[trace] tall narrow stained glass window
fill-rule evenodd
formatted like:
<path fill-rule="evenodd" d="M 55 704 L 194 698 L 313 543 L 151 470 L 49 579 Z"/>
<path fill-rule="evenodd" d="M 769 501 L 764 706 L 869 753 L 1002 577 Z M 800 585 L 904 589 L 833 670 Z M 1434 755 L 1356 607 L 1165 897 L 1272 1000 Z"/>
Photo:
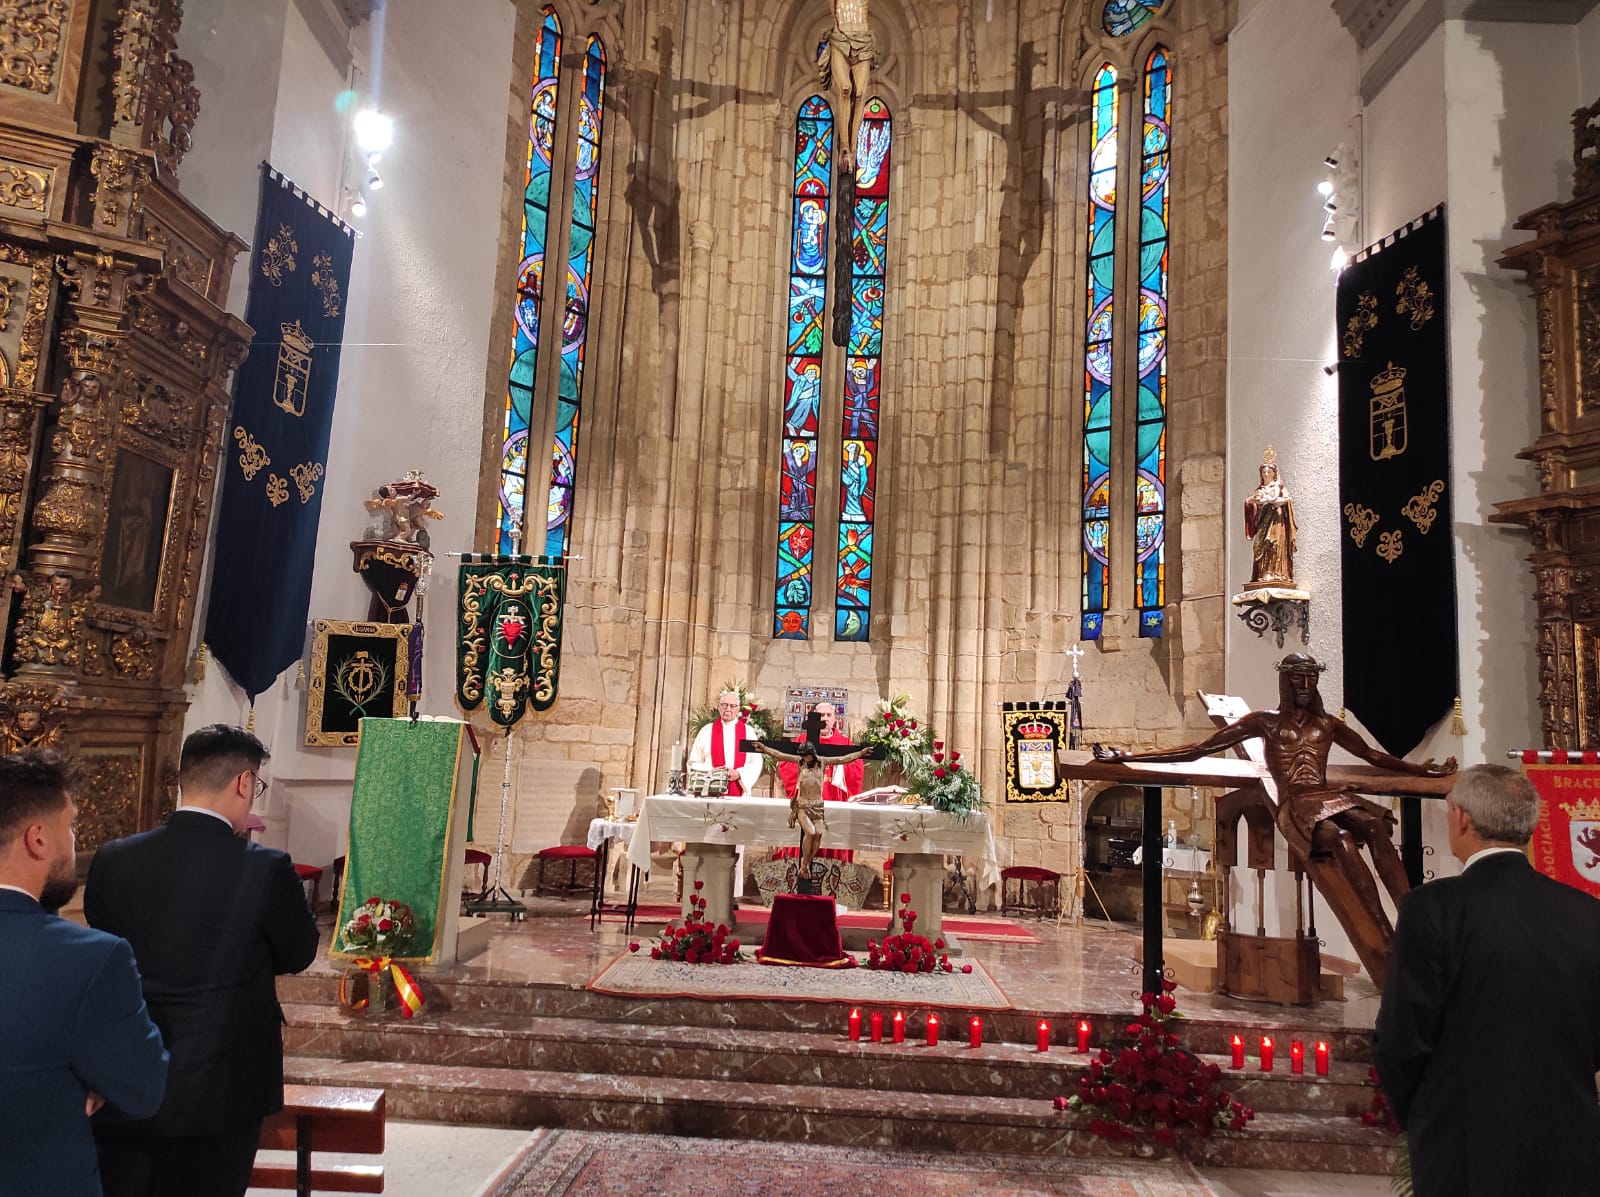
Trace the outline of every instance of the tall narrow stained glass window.
<path fill-rule="evenodd" d="M 852 217 L 851 322 L 845 374 L 841 444 L 835 640 L 866 641 L 870 632 L 874 514 L 876 489 L 882 343 L 885 299 L 890 160 L 892 128 L 889 110 L 880 98 L 873 98 L 865 108 L 856 146 L 855 209 Z"/>
<path fill-rule="evenodd" d="M 1139 635 L 1159 638 L 1163 628 L 1167 444 L 1167 335 L 1168 319 L 1171 79 L 1167 51 L 1159 45 L 1149 53 L 1144 66 L 1143 140 L 1140 162 L 1139 302 L 1138 315 L 1138 376 L 1135 465 L 1136 473 L 1135 593 L 1140 615 Z"/>
<path fill-rule="evenodd" d="M 834 126 L 830 106 L 821 96 L 812 96 L 801 105 L 796 127 L 788 309 L 775 600 L 775 638 L 809 639 L 814 556 L 818 427 L 822 385 L 830 181 L 832 176 Z"/>
<path fill-rule="evenodd" d="M 606 69 L 605 49 L 598 36 L 589 36 L 573 155 L 573 191 L 555 434 L 550 467 L 545 555 L 564 556 L 569 543 L 576 473 L 585 360 L 591 301 L 591 282 L 596 221 Z"/>
<path fill-rule="evenodd" d="M 523 524 L 528 472 L 528 442 L 539 347 L 544 271 L 549 220 L 551 175 L 558 95 L 561 25 L 553 6 L 545 6 L 538 36 L 538 52 L 530 111 L 530 131 L 526 161 L 521 249 L 514 314 L 515 326 L 508 381 L 500 474 L 497 533 L 499 551 L 510 552 Z"/>
<path fill-rule="evenodd" d="M 1082 639 L 1099 639 L 1109 598 L 1111 463 L 1113 388 L 1118 139 L 1117 71 L 1108 62 L 1095 73 L 1091 99 L 1090 144 L 1086 245 L 1086 307 L 1082 499 Z"/>

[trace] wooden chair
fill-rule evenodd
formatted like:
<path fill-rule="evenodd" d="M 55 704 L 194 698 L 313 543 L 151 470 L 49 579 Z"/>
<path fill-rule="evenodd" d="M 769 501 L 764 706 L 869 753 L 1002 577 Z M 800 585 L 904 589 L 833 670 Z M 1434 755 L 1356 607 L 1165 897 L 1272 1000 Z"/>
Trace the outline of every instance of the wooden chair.
<path fill-rule="evenodd" d="M 483 900 L 487 896 L 490 886 L 490 866 L 492 862 L 492 854 L 482 850 L 468 847 L 465 851 L 465 864 L 469 869 L 474 866 L 480 867 L 479 885 L 475 891 L 464 882 L 462 892 L 463 901 L 474 900 Z"/>
<path fill-rule="evenodd" d="M 302 1197 L 317 1193 L 383 1193 L 385 1181 L 383 1165 L 352 1164 L 313 1166 L 312 1151 L 382 1156 L 385 1145 L 385 1093 L 381 1090 L 290 1084 L 284 1086 L 284 1109 L 264 1120 L 258 1146 L 262 1149 L 295 1151 L 294 1165 L 257 1162 L 252 1169 L 250 1188 L 291 1189 Z"/>
<path fill-rule="evenodd" d="M 1060 904 L 1059 886 L 1061 874 L 1057 871 L 1035 866 L 1013 866 L 1001 870 L 1002 888 L 1002 917 L 1014 908 L 1021 912 L 1031 912 L 1040 916 L 1053 916 L 1058 913 Z"/>

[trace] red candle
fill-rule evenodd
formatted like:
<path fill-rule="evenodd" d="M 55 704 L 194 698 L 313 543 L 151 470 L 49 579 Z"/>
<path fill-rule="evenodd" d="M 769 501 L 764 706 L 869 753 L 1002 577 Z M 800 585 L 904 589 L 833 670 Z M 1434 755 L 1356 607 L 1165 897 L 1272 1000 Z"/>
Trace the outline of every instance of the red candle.
<path fill-rule="evenodd" d="M 1243 1041 L 1241 1035 L 1235 1034 L 1231 1040 L 1231 1068 L 1236 1069 L 1242 1069 L 1244 1065 L 1245 1054 Z"/>
<path fill-rule="evenodd" d="M 861 1039 L 861 1017 L 859 1009 L 853 1009 L 849 1012 L 848 1023 L 849 1039 L 854 1042 Z"/>
<path fill-rule="evenodd" d="M 896 1011 L 893 1016 L 893 1026 L 892 1041 L 898 1044 L 904 1042 L 905 1024 L 904 1013 Z"/>
<path fill-rule="evenodd" d="M 973 1017 L 970 1021 L 970 1046 L 973 1048 L 978 1048 L 982 1046 L 982 1024 L 981 1019 L 977 1017 Z"/>
<path fill-rule="evenodd" d="M 873 1011 L 870 1015 L 870 1041 L 876 1043 L 881 1042 L 883 1037 L 883 1020 L 881 1012 Z"/>
<path fill-rule="evenodd" d="M 1269 1072 L 1273 1070 L 1274 1050 L 1273 1040 L 1266 1035 L 1260 1038 L 1260 1071 Z"/>
<path fill-rule="evenodd" d="M 1304 1050 L 1303 1043 L 1297 1039 L 1291 1041 L 1291 1074 L 1296 1075 L 1302 1075 L 1304 1071 Z"/>
<path fill-rule="evenodd" d="M 1037 1043 L 1038 1051 L 1043 1052 L 1048 1051 L 1050 1040 L 1050 1025 L 1048 1021 L 1041 1020 L 1038 1025 Z"/>
<path fill-rule="evenodd" d="M 1318 1041 L 1315 1045 L 1315 1073 L 1319 1076 L 1329 1076 L 1329 1044 L 1324 1041 Z"/>
<path fill-rule="evenodd" d="M 927 1019 L 926 1026 L 926 1042 L 928 1047 L 937 1047 L 939 1039 L 939 1020 L 937 1016 L 930 1014 Z"/>
<path fill-rule="evenodd" d="M 1086 1020 L 1080 1020 L 1077 1025 L 1077 1051 L 1084 1054 L 1089 1050 L 1090 1034 L 1090 1023 Z"/>

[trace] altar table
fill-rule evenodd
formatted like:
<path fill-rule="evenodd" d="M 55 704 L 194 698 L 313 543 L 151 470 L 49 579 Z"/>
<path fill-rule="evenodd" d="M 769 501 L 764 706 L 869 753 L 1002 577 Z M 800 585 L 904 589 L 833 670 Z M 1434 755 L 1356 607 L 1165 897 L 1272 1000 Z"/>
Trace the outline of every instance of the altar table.
<path fill-rule="evenodd" d="M 910 908 L 918 913 L 914 930 L 932 939 L 941 933 L 945 854 L 957 854 L 975 866 L 980 888 L 1000 883 L 992 827 L 982 810 L 961 816 L 926 807 L 895 804 L 826 802 L 823 846 L 881 850 L 894 856 L 895 889 L 911 895 Z M 736 845 L 792 846 L 799 833 L 789 826 L 790 805 L 787 799 L 743 797 L 726 799 L 655 794 L 644 799 L 628 851 L 629 862 L 643 873 L 649 871 L 651 842 L 685 842 L 683 914 L 691 914 L 689 899 L 696 894 L 707 903 L 705 915 L 711 922 L 733 923 L 733 862 Z M 896 912 L 889 931 L 899 932 L 898 901 L 891 902 Z"/>

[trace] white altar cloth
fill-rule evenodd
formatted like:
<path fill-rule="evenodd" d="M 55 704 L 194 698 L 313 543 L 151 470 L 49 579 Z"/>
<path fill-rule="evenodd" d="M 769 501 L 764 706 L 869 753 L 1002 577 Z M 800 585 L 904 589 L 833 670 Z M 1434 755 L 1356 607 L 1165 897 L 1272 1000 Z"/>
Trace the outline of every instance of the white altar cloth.
<path fill-rule="evenodd" d="M 997 886 L 1000 880 L 992 829 L 984 811 L 963 815 L 940 812 L 930 807 L 866 803 L 826 802 L 822 847 L 881 850 L 887 853 L 960 854 L 965 868 L 976 869 L 979 887 Z M 759 798 L 709 798 L 666 795 L 646 796 L 628 851 L 629 862 L 642 871 L 649 871 L 651 842 L 676 841 L 707 844 L 792 846 L 798 842 L 798 832 L 788 826 L 790 807 L 787 799 Z"/>

